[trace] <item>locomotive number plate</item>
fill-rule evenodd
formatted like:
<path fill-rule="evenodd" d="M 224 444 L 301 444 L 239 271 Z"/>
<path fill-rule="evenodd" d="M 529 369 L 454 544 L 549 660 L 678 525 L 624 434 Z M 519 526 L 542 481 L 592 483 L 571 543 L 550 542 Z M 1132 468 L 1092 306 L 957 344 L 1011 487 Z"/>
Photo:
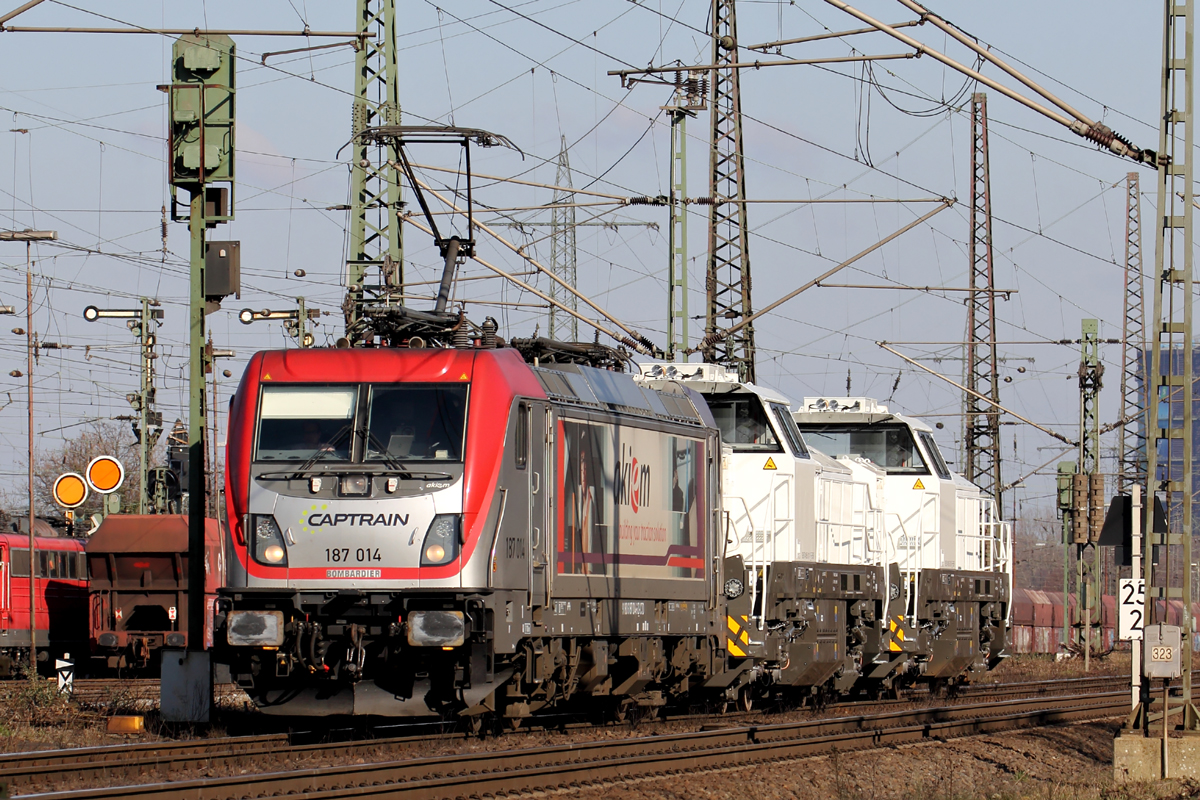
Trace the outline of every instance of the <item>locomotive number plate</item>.
<path fill-rule="evenodd" d="M 381 578 L 381 570 L 377 569 L 327 569 L 327 578 Z"/>

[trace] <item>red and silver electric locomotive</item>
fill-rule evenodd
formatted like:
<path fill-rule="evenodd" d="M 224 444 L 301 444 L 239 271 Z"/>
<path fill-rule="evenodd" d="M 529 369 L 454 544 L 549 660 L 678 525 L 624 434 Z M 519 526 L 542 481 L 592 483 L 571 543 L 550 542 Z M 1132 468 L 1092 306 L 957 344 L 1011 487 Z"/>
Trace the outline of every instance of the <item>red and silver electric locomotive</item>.
<path fill-rule="evenodd" d="M 658 706 L 711 680 L 722 670 L 725 620 L 719 601 L 719 434 L 704 401 L 684 387 L 640 387 L 630 376 L 578 365 L 531 367 L 513 348 L 273 350 L 253 356 L 233 400 L 227 450 L 228 585 L 218 602 L 215 654 L 264 711 L 282 713 L 498 716 L 514 724 L 540 709 L 586 695 L 619 715 L 631 706 Z"/>

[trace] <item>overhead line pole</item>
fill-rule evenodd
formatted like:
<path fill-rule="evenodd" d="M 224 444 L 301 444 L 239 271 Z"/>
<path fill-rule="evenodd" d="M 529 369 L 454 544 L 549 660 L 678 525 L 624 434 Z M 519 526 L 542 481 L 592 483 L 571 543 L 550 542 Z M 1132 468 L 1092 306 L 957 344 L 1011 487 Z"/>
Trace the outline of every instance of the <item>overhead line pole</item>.
<path fill-rule="evenodd" d="M 671 145 L 669 155 L 669 202 L 668 255 L 669 259 L 668 280 L 668 315 L 666 360 L 675 361 L 678 355 L 683 355 L 685 362 L 689 347 L 688 274 L 687 119 L 706 109 L 707 78 L 697 73 L 676 73 L 674 91 L 671 102 L 662 108 L 670 118 Z"/>
<path fill-rule="evenodd" d="M 1144 276 L 1142 267 L 1140 211 L 1141 207 L 1139 174 L 1131 171 L 1126 178 L 1126 191 L 1127 203 L 1124 284 L 1124 310 L 1121 341 L 1122 369 L 1121 379 L 1122 417 L 1126 422 L 1121 425 L 1117 492 L 1128 495 L 1133 485 L 1145 485 L 1145 459 L 1146 433 L 1139 428 L 1144 422 L 1146 373 Z"/>
<path fill-rule="evenodd" d="M 351 196 L 349 248 L 346 277 L 347 294 L 343 306 L 347 338 L 352 346 L 367 344 L 363 315 L 365 305 L 395 290 L 402 293 L 404 279 L 402 231 L 398 215 L 402 207 L 402 199 L 399 168 L 400 154 L 394 142 L 373 146 L 359 134 L 367 128 L 385 125 L 399 125 L 401 121 L 395 41 L 395 0 L 356 0 L 356 18 L 362 43 L 355 57 L 355 85 L 351 130 L 354 147 L 351 168 Z"/>
<path fill-rule="evenodd" d="M 36 589 L 37 567 L 35 531 L 34 456 L 33 372 L 36 347 L 32 322 L 33 293 L 31 247 L 33 242 L 57 240 L 57 231 L 0 231 L 0 241 L 22 241 L 26 243 L 27 257 L 26 283 L 27 293 L 27 323 L 26 327 L 27 349 L 27 414 L 28 436 L 27 456 L 28 464 L 28 503 L 29 591 L 29 666 L 31 679 L 37 677 L 36 644 Z M 13 375 L 19 377 L 21 372 L 17 371 Z"/>
<path fill-rule="evenodd" d="M 708 260 L 706 279 L 707 308 L 703 357 L 706 362 L 719 364 L 736 371 L 741 382 L 754 382 L 756 353 L 753 327 L 750 323 L 753 313 L 749 251 L 749 230 L 746 205 L 739 201 L 731 209 L 721 202 L 710 207 Z M 738 50 L 735 0 L 712 0 L 711 30 L 713 66 L 710 103 L 711 143 L 710 157 L 711 197 L 715 200 L 727 198 L 738 201 L 745 200 L 745 169 L 739 69 L 729 66 L 736 63 Z"/>
<path fill-rule="evenodd" d="M 1194 282 L 1193 224 L 1194 184 L 1194 0 L 1165 0 L 1161 94 L 1158 178 L 1153 319 L 1147 358 L 1150 363 L 1147 402 L 1147 485 L 1144 530 L 1145 624 L 1165 623 L 1164 608 L 1172 599 L 1182 601 L 1181 641 L 1192 643 L 1194 626 L 1190 597 L 1192 583 L 1194 464 L 1194 422 L 1195 340 L 1193 336 Z M 1200 715 L 1193 703 L 1192 686 L 1193 647 L 1185 645 L 1182 649 L 1182 729 L 1190 731 L 1200 730 Z M 1169 532 L 1156 533 L 1153 523 L 1154 498 L 1163 491 Z M 1149 679 L 1143 677 L 1142 703 L 1132 718 L 1149 727 Z M 1172 575 L 1172 562 L 1182 556 L 1182 580 L 1177 584 Z M 1150 548 L 1159 545 L 1163 567 L 1156 574 Z M 1164 715 L 1164 734 L 1168 726 Z"/>
<path fill-rule="evenodd" d="M 987 109 L 987 94 L 975 93 L 972 97 L 971 201 L 969 257 L 970 261 L 967 332 L 971 343 L 967 347 L 966 385 L 970 391 L 988 396 L 991 402 L 998 405 L 1000 380 L 996 345 L 995 282 L 993 251 Z M 999 419 L 974 395 L 969 393 L 966 398 L 966 477 L 994 498 L 998 508 L 1002 508 L 1002 487 Z"/>

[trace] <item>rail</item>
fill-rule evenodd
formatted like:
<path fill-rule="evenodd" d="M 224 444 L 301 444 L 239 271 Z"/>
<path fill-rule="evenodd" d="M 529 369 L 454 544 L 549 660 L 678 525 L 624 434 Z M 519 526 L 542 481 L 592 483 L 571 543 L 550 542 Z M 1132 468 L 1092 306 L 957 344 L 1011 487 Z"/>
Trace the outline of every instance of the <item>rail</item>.
<path fill-rule="evenodd" d="M 40 800 L 91 800 L 98 797 L 125 800 L 208 800 L 300 794 L 330 798 L 394 796 L 401 791 L 405 798 L 426 800 L 566 788 L 586 782 L 600 782 L 681 771 L 700 771 L 851 750 L 1121 715 L 1128 712 L 1128 693 L 1119 691 L 1001 701 L 788 723 L 723 728 L 693 732 L 556 746 L 358 764 L 351 763 L 287 771 L 206 778 L 129 786 L 109 787 L 35 795 Z"/>
<path fill-rule="evenodd" d="M 429 725 L 422 725 L 422 734 L 336 743 L 294 744 L 309 733 L 230 737 L 186 741 L 142 743 L 9 754 L 0 756 L 0 783 L 13 791 L 56 788 L 55 797 L 86 797 L 97 796 L 60 791 L 63 787 L 102 782 L 110 784 L 155 778 L 155 773 L 177 775 L 197 770 L 259 770 L 263 764 L 297 763 L 318 760 L 322 762 L 359 759 L 380 761 L 434 740 L 449 741 L 467 739 L 467 733 L 429 733 Z M 1126 703 L 1118 713 L 1128 712 L 1128 678 L 1123 676 L 1100 676 L 1002 684 L 976 684 L 961 688 L 959 702 L 976 695 L 1004 703 L 1053 700 L 1064 695 L 1118 694 Z M 908 713 L 958 713 L 955 709 L 978 707 L 961 703 L 953 706 L 894 711 L 875 717 L 857 715 L 792 723 L 763 724 L 764 716 L 759 712 L 715 717 L 708 714 L 672 718 L 670 722 L 693 721 L 702 724 L 717 721 L 726 726 L 752 720 L 759 729 L 786 727 L 816 731 L 826 730 L 821 725 L 841 725 L 846 720 L 877 720 L 882 723 Z M 869 703 L 873 706 L 931 701 L 928 691 L 911 691 L 906 700 Z M 846 702 L 829 707 L 830 711 L 861 709 L 862 703 Z"/>

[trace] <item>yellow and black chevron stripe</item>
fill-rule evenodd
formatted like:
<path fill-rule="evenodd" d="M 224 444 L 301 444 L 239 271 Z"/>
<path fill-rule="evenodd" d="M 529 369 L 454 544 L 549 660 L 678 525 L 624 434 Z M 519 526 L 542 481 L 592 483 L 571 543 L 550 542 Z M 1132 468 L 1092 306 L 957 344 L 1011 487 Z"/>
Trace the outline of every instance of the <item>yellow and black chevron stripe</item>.
<path fill-rule="evenodd" d="M 898 616 L 888 620 L 888 631 L 887 638 L 889 651 L 894 652 L 901 652 L 906 638 L 905 628 L 903 618 L 904 617 Z"/>
<path fill-rule="evenodd" d="M 729 632 L 727 639 L 727 649 L 730 654 L 737 657 L 746 657 L 750 642 L 748 615 L 727 616 L 727 625 Z"/>

